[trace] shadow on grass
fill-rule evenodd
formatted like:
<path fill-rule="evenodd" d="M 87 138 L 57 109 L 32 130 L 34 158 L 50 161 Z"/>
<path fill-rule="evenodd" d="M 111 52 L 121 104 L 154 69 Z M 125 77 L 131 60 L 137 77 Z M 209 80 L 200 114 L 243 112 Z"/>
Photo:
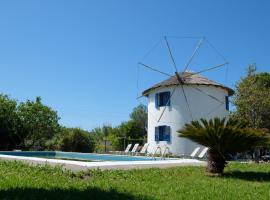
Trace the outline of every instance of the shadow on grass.
<path fill-rule="evenodd" d="M 121 193 L 115 190 L 108 190 L 110 191 L 101 190 L 97 188 L 89 188 L 85 190 L 71 189 L 61 189 L 57 188 L 51 189 L 45 190 L 47 189 L 29 188 L 16 188 L 14 189 L 8 189 L 6 190 L 0 189 L 0 199 L 17 200 L 17 199 L 24 200 L 45 200 L 43 199 L 50 200 L 78 200 L 82 199 L 97 200 L 137 200 L 139 199 L 150 200 L 149 198 L 142 196 L 136 196 L 129 194 L 125 193 Z"/>
<path fill-rule="evenodd" d="M 264 172 L 258 172 L 248 171 L 244 172 L 240 171 L 230 171 L 232 172 L 227 172 L 222 175 L 222 177 L 228 178 L 232 178 L 245 180 L 250 181 L 259 181 L 270 182 L 270 173 Z"/>

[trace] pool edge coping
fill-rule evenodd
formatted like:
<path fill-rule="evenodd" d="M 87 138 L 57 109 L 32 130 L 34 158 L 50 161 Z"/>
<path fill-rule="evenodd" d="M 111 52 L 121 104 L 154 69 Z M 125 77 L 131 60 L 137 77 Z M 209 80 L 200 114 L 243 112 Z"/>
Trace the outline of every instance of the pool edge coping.
<path fill-rule="evenodd" d="M 201 161 L 194 159 L 184 159 L 166 160 L 144 161 L 114 161 L 92 162 L 76 161 L 68 160 L 54 159 L 50 159 L 34 157 L 17 156 L 7 155 L 0 155 L 0 159 L 2 160 L 17 161 L 21 161 L 25 163 L 36 165 L 41 164 L 48 164 L 52 166 L 61 166 L 66 169 L 74 171 L 81 171 L 95 169 L 107 170 L 116 169 L 122 169 L 127 170 L 131 169 L 154 168 L 162 168 L 182 166 L 205 166 L 205 161 Z"/>

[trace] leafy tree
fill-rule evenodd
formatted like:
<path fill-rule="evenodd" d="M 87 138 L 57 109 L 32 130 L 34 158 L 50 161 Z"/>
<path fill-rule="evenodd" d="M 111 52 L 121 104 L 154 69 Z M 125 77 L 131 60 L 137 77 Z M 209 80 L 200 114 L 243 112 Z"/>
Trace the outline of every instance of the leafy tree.
<path fill-rule="evenodd" d="M 0 95 L 0 149 L 3 150 L 12 150 L 12 149 L 17 147 L 20 142 L 20 138 L 17 132 L 17 125 L 19 124 L 19 120 L 17 114 L 17 103 L 15 100 L 11 100 L 7 95 Z"/>
<path fill-rule="evenodd" d="M 232 116 L 247 123 L 250 127 L 257 128 L 266 128 L 270 130 L 270 88 L 270 73 L 256 73 L 256 65 L 251 65 L 248 69 L 246 77 L 241 78 L 241 80 L 237 83 L 236 88 L 236 92 L 233 98 L 233 103 L 236 107 L 236 113 L 235 111 Z"/>
<path fill-rule="evenodd" d="M 112 126 L 108 125 L 103 125 L 102 127 L 98 127 L 93 129 L 90 133 L 93 138 L 95 142 L 95 151 L 97 152 L 104 151 L 105 147 L 105 140 L 109 139 L 109 135 L 111 135 L 114 128 Z"/>
<path fill-rule="evenodd" d="M 46 142 L 51 139 L 60 132 L 59 118 L 56 111 L 53 110 L 49 107 L 42 104 L 40 97 L 36 97 L 36 101 L 26 101 L 25 103 L 21 103 L 18 107 L 18 115 L 21 123 L 21 127 L 20 132 L 24 139 L 23 144 L 24 148 L 28 149 L 37 150 L 42 150 L 46 149 Z"/>
<path fill-rule="evenodd" d="M 130 115 L 130 119 L 126 122 L 122 122 L 119 126 L 114 127 L 110 126 L 105 126 L 93 129 L 91 132 L 94 137 L 96 141 L 97 146 L 96 144 L 97 151 L 104 150 L 104 140 L 105 138 L 109 140 L 114 150 L 123 150 L 125 144 L 129 142 L 137 142 L 141 143 L 146 137 L 147 133 L 147 107 L 141 104 L 139 106 L 135 107 Z"/>
<path fill-rule="evenodd" d="M 264 130 L 258 130 L 250 128 L 247 128 L 246 123 L 241 122 L 232 118 L 227 120 L 225 119 L 214 118 L 209 120 L 202 119 L 199 121 L 193 121 L 189 124 L 186 124 L 182 130 L 179 130 L 180 136 L 191 140 L 204 146 L 209 147 L 208 154 L 208 160 L 207 171 L 211 173 L 223 173 L 224 168 L 226 164 L 226 160 L 229 156 L 229 154 L 234 153 L 244 152 L 253 148 L 260 146 L 269 145 L 269 134 Z"/>
<path fill-rule="evenodd" d="M 59 118 L 56 111 L 41 103 L 41 98 L 37 97 L 35 101 L 28 101 L 21 103 L 18 106 L 16 101 L 11 99 L 5 95 L 0 95 L 0 150 L 11 150 L 15 148 L 22 148 L 26 150 L 46 150 L 44 149 L 55 150 L 75 151 L 84 152 L 93 152 L 95 142 L 88 132 L 78 129 L 69 129 L 61 127 L 58 122 Z M 103 127 L 104 136 L 108 136 L 110 133 L 110 127 Z"/>
<path fill-rule="evenodd" d="M 95 147 L 94 139 L 93 138 L 90 134 L 90 133 L 81 129 L 77 128 L 64 128 L 63 132 L 61 135 L 57 145 L 57 149 L 62 151 L 75 152 L 93 152 Z"/>
<path fill-rule="evenodd" d="M 140 126 L 140 130 L 141 128 L 142 133 L 146 134 L 147 130 L 147 124 L 148 120 L 147 107 L 145 105 L 141 104 L 140 105 L 134 108 L 132 113 L 130 115 L 131 120 L 136 123 L 139 128 Z"/>
<path fill-rule="evenodd" d="M 146 136 L 146 130 L 140 126 L 140 124 L 133 120 L 129 120 L 128 122 L 124 122 L 120 125 L 112 130 L 110 135 L 109 138 L 111 142 L 114 149 L 117 150 L 123 150 L 125 144 L 126 146 L 128 142 L 129 143 L 142 143 Z"/>
<path fill-rule="evenodd" d="M 139 106 L 135 107 L 130 115 L 130 120 L 121 124 L 119 127 L 119 131 L 121 136 L 124 136 L 131 139 L 142 139 L 146 137 L 147 135 L 147 119 L 148 121 L 147 114 L 147 109 L 145 105 L 140 104 Z"/>

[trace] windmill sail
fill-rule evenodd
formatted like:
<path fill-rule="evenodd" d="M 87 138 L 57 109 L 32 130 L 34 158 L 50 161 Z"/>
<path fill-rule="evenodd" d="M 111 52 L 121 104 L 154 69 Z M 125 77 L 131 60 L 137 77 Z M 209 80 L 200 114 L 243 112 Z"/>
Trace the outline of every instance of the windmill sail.
<path fill-rule="evenodd" d="M 212 44 L 210 44 L 208 40 L 203 37 L 201 37 L 194 49 L 182 72 L 179 72 L 174 58 L 173 53 L 171 48 L 167 36 L 164 37 L 165 42 L 172 65 L 175 71 L 175 75 L 173 76 L 170 74 L 157 69 L 158 68 L 145 64 L 141 62 L 139 64 L 144 67 L 164 75 L 169 76 L 169 79 L 162 82 L 153 86 L 153 87 L 146 90 L 143 93 L 144 96 L 148 94 L 152 90 L 160 87 L 167 86 L 175 86 L 171 92 L 167 103 L 163 108 L 159 117 L 157 121 L 160 122 L 165 112 L 168 108 L 168 104 L 171 100 L 177 89 L 180 88 L 182 92 L 191 119 L 193 120 L 193 116 L 190 105 L 189 98 L 185 90 L 185 86 L 189 85 L 193 85 L 193 88 L 197 91 L 220 103 L 220 104 L 224 104 L 225 102 L 206 92 L 197 87 L 198 84 L 203 85 L 212 85 L 226 89 L 230 96 L 234 91 L 229 88 L 215 82 L 209 80 L 199 75 L 202 73 L 222 67 L 228 64 L 224 57 L 218 52 L 221 57 L 225 60 L 225 63 L 219 64 L 212 67 L 207 67 L 197 72 L 191 73 L 186 71 L 195 57 L 203 43 L 205 41 L 213 48 L 214 48 Z M 213 50 L 217 51 L 216 49 Z"/>

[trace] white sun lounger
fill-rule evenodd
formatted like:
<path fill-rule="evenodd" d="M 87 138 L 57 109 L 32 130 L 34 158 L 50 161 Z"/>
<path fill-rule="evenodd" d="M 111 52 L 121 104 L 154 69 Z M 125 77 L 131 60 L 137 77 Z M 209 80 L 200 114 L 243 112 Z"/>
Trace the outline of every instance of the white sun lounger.
<path fill-rule="evenodd" d="M 198 158 L 203 158 L 206 154 L 209 148 L 207 147 L 205 147 L 198 156 Z"/>
<path fill-rule="evenodd" d="M 132 155 L 136 154 L 137 150 L 138 150 L 139 144 L 137 142 L 133 147 L 132 151 L 131 149 L 131 153 Z"/>
<path fill-rule="evenodd" d="M 130 150 L 132 146 L 132 144 L 128 144 L 124 152 L 125 154 L 129 153 Z"/>
<path fill-rule="evenodd" d="M 129 144 L 125 147 L 127 148 L 123 151 L 109 151 L 109 153 L 116 154 L 128 154 L 129 153 L 132 146 L 132 144 Z"/>
<path fill-rule="evenodd" d="M 200 149 L 200 147 L 195 148 L 194 150 L 190 155 L 190 157 L 194 158 L 199 151 Z"/>
<path fill-rule="evenodd" d="M 144 145 L 138 153 L 138 154 L 145 155 L 147 154 L 147 150 L 149 145 L 149 143 L 145 143 Z"/>

